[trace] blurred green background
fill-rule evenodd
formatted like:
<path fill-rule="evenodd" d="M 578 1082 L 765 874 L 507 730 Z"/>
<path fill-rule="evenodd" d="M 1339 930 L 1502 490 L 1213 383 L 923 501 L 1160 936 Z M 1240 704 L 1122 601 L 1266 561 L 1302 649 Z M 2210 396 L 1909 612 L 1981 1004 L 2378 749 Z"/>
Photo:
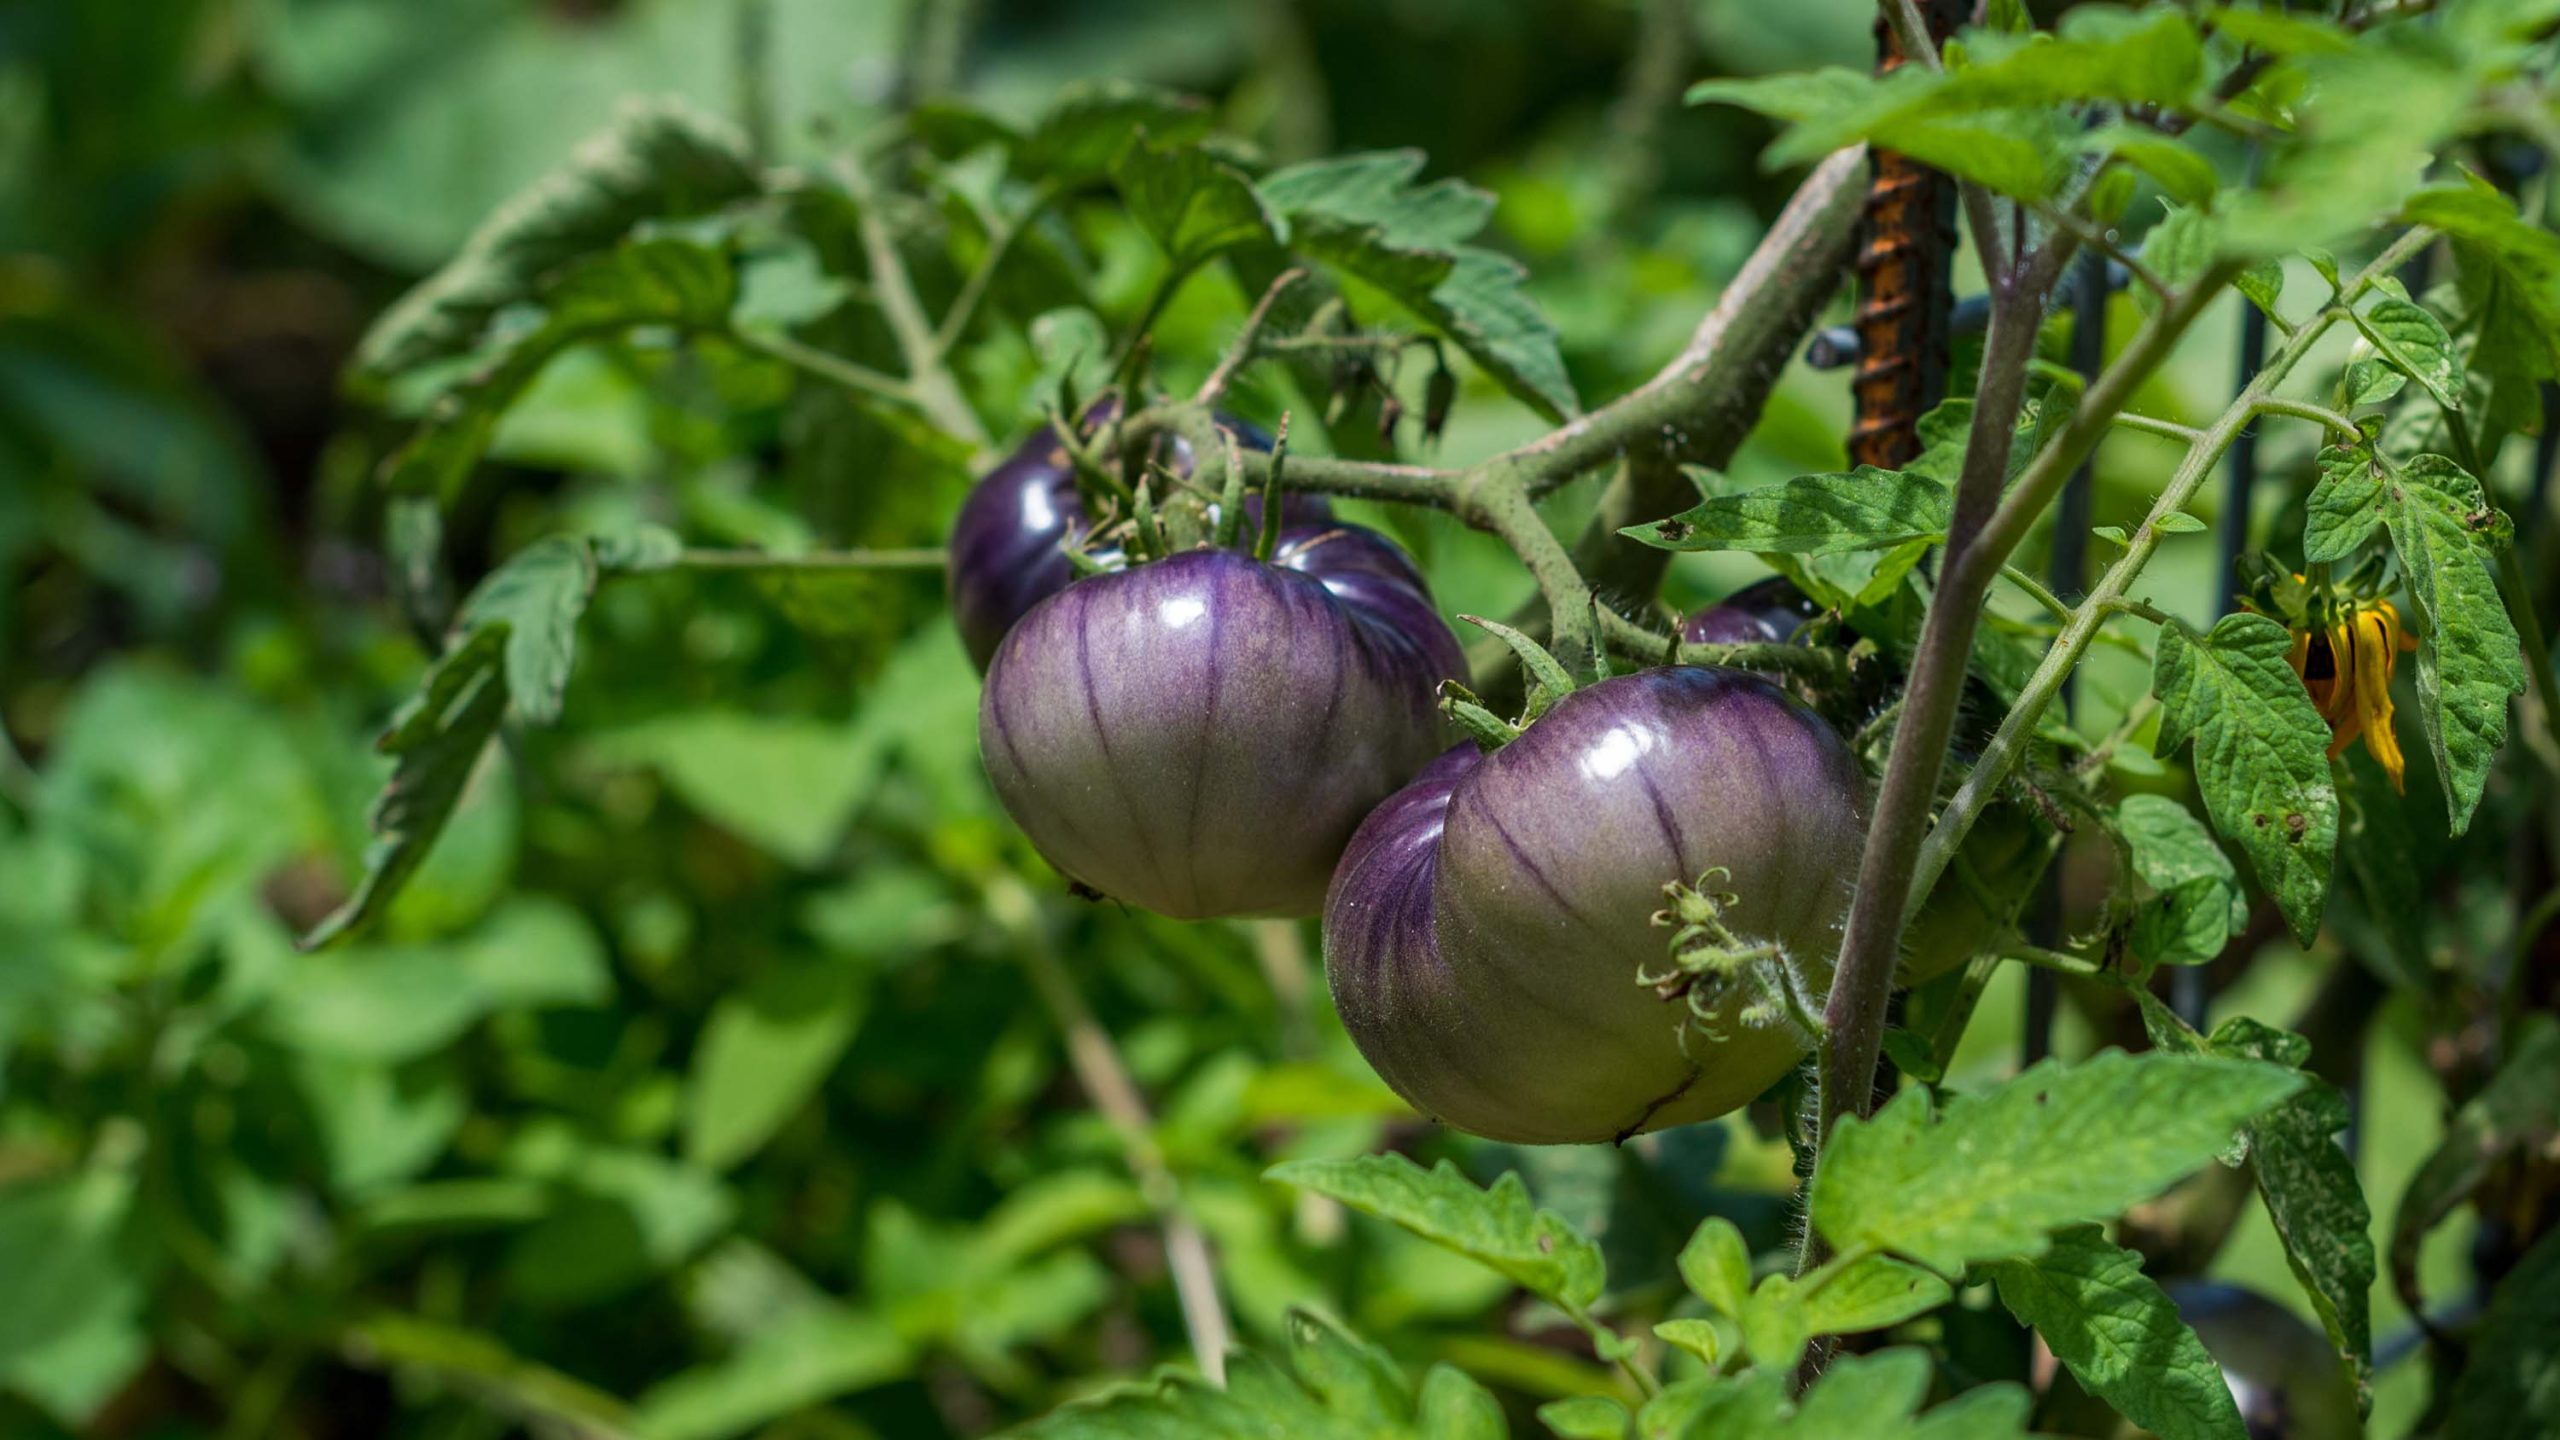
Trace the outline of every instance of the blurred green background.
<path fill-rule="evenodd" d="M 1765 130 L 1732 110 L 1623 112 L 1646 18 L 1634 0 L 999 0 L 968 6 L 847 0 L 11 0 L 0 4 L 0 1094 L 0 1434 L 974 1436 L 1185 1352 L 1153 1215 L 1015 958 L 1054 943 L 1156 1109 L 1153 1139 L 1210 1239 L 1243 1338 L 1269 1338 L 1291 1303 L 1335 1312 L 1410 1361 L 1451 1358 L 1528 1405 L 1591 1384 L 1596 1364 L 1572 1333 L 1466 1261 L 1259 1181 L 1273 1160 L 1402 1145 L 1527 1174 L 1541 1200 L 1603 1237 L 1623 1288 L 1668 1290 L 1672 1250 L 1710 1209 L 1777 1243 L 1790 1179 L 1785 1144 L 1746 1117 L 1608 1148 L 1516 1152 L 1428 1130 L 1367 1072 L 1329 1013 L 1310 925 L 1179 924 L 1068 903 L 986 794 L 974 749 L 975 686 L 928 577 L 617 580 L 596 599 L 562 726 L 512 735 L 380 934 L 317 956 L 290 941 L 346 894 L 384 767 L 368 742 L 426 662 L 386 583 L 372 471 L 401 418 L 342 398 L 337 374 L 368 319 L 637 94 L 762 115 L 777 159 L 807 162 L 860 138 L 906 95 L 953 86 L 1002 113 L 1033 113 L 1069 81 L 1125 77 L 1212 96 L 1227 127 L 1276 158 L 1407 144 L 1501 197 L 1493 241 L 1524 260 L 1586 400 L 1619 392 L 1675 351 L 1787 191 L 1756 164 Z M 661 522 L 703 545 L 937 544 L 966 476 L 888 457 L 843 406 L 768 364 L 615 344 L 564 356 L 514 415 L 448 524 L 461 584 L 540 534 Z M 1676 15 L 1691 77 L 1869 60 L 1863 0 L 1699 0 Z M 2389 1197 L 2434 1138 L 2433 1082 L 2386 1023 L 2368 1081 L 2368 1189 Z M 1749 480 L 1838 465 L 1845 381 L 1795 366 L 1735 472 Z M 1396 516 L 1450 609 L 1498 613 L 1528 592 L 1507 552 L 1445 526 Z M 1204 369 L 1249 302 L 1222 279 L 1192 285 L 1161 331 L 1169 372 Z M 2228 397 L 2233 319 L 2221 317 L 2141 408 L 2195 420 Z M 1002 338 L 972 349 L 965 379 L 998 428 L 1028 420 L 1038 357 Z M 1144 295 L 1144 241 L 1105 225 L 1088 234 L 1091 291 L 1123 321 Z M 1535 417 L 1474 385 L 1441 445 L 1462 460 L 1532 434 Z M 2096 518 L 2124 523 L 2157 485 L 2168 448 L 2135 437 L 2110 448 Z M 2225 1004 L 2283 1021 L 2317 966 L 2276 953 Z M 2161 604 L 2211 612 L 2209 541 L 2151 567 Z M 2004 980 L 1970 1041 L 1975 1074 L 2015 1062 L 2018 996 Z M 2281 1256 L 2254 1220 L 2223 1269 L 2289 1297 Z M 2097 721 L 2142 689 L 2141 662 L 2110 655 L 2085 684 Z M 1709 597 L 1752 573 L 1683 561 L 1674 595 Z M 2429 1251 L 2438 1293 L 2459 1288 L 2459 1229 Z M 2078 1054 L 2115 1032 L 2072 1013 L 2059 1046 Z"/>

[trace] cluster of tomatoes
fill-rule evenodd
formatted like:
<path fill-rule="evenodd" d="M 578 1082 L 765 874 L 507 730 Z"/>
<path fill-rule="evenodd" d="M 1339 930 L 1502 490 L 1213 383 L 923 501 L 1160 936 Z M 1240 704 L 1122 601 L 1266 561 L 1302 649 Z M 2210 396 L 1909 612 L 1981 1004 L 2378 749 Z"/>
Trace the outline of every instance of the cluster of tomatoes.
<path fill-rule="evenodd" d="M 1622 675 L 1576 690 L 1496 751 L 1450 744 L 1438 691 L 1463 675 L 1461 649 L 1410 559 L 1383 535 L 1339 520 L 1315 497 L 1289 498 L 1268 560 L 1211 545 L 1079 577 L 1066 552 L 1092 544 L 1067 450 L 1045 429 L 978 483 L 951 536 L 951 600 L 966 645 L 987 676 L 980 711 L 981 753 L 999 798 L 1044 856 L 1086 890 L 1175 917 L 1323 915 L 1327 972 L 1342 1020 L 1382 1078 L 1423 1111 L 1476 1134 L 1529 1143 L 1605 1140 L 1721 1114 L 1749 1101 L 1798 1063 L 1807 1040 L 1788 1027 L 1708 1024 L 1706 1039 L 1637 975 L 1662 965 L 1665 935 L 1653 922 L 1667 884 L 1715 875 L 1724 925 L 1827 975 L 1863 842 L 1866 777 L 1839 733 L 1772 682 L 1737 670 L 1671 666 Z M 1805 609 L 1783 582 L 1692 618 L 1689 639 L 1787 640 Z"/>

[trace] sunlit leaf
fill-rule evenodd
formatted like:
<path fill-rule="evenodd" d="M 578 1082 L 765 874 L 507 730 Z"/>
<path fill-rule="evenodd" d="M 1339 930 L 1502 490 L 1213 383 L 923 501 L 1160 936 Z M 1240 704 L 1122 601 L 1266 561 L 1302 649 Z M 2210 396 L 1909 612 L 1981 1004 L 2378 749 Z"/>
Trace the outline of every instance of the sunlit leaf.
<path fill-rule="evenodd" d="M 2143 1273 L 2139 1255 L 2107 1241 L 2094 1225 L 2063 1230 L 2046 1253 L 2032 1261 L 2004 1261 L 1990 1267 L 2001 1302 L 2020 1320 L 2033 1327 L 2082 1385 L 2131 1421 L 2164 1440 L 2246 1440 L 2247 1433 L 2221 1369 L 2158 1283 Z"/>
<path fill-rule="evenodd" d="M 2521 646 L 2490 566 L 2498 548 L 2510 542 L 2511 524 L 2473 477 L 2442 455 L 2422 455 L 2402 466 L 2368 444 L 2323 450 L 2319 460 L 2320 478 L 2309 499 L 2304 543 L 2306 558 L 2316 562 L 2347 559 L 2379 526 L 2388 536 L 2410 596 L 2427 624 L 2418 655 L 2419 717 L 2446 788 L 2452 833 L 2465 831 L 2506 737 L 2508 701 L 2527 684 Z"/>
<path fill-rule="evenodd" d="M 2246 853 L 2262 885 L 2276 898 L 2296 936 L 2307 942 L 2318 929 L 2333 863 L 2339 809 L 2326 755 L 2329 730 L 2286 659 L 2292 640 L 2280 624 L 2261 615 L 2228 615 L 2207 634 L 2198 637 L 2174 620 L 2160 629 L 2153 684 L 2163 706 L 2155 753 L 2168 758 L 2193 738 L 2195 777 L 2216 830 Z"/>
<path fill-rule="evenodd" d="M 1709 499 L 1677 516 L 1628 528 L 1620 533 L 1661 548 L 1681 551 L 1736 550 L 1817 555 L 1858 550 L 1889 550 L 1910 542 L 1943 539 L 1952 514 L 1952 496 L 1943 483 L 1908 472 L 1862 467 L 1850 473 L 1800 476 L 1776 485 Z"/>
<path fill-rule="evenodd" d="M 609 249 L 642 220 L 699 214 L 757 192 L 759 182 L 742 137 L 727 122 L 672 101 L 631 104 L 609 130 L 582 145 L 561 167 L 493 213 L 451 261 L 389 308 L 366 333 L 352 362 L 362 373 L 381 378 L 475 349 L 489 320 L 503 307 L 519 302 L 546 303 L 553 286 L 580 261 Z"/>
<path fill-rule="evenodd" d="M 1905 1090 L 1870 1118 L 1842 1123 L 1820 1158 L 1812 1189 L 1812 1223 L 1837 1248 L 1887 1251 L 1951 1275 L 1973 1262 L 2037 1257 L 2057 1227 L 2108 1219 L 2215 1158 L 2244 1123 L 2301 1088 L 2298 1074 L 2254 1062 L 2108 1050 L 2073 1066 L 2050 1060 L 1979 1096 L 1952 1096 L 1936 1111 L 1925 1089 Z"/>
<path fill-rule="evenodd" d="M 1598 1247 L 1549 1212 L 1536 1209 L 1517 1173 L 1505 1173 L 1489 1190 L 1477 1187 L 1445 1159 L 1428 1172 L 1397 1153 L 1338 1160 L 1301 1160 L 1273 1167 L 1267 1177 L 1304 1188 L 1403 1226 L 1417 1234 L 1487 1264 L 1534 1293 L 1576 1308 L 1589 1306 L 1602 1292 L 1606 1274 Z"/>

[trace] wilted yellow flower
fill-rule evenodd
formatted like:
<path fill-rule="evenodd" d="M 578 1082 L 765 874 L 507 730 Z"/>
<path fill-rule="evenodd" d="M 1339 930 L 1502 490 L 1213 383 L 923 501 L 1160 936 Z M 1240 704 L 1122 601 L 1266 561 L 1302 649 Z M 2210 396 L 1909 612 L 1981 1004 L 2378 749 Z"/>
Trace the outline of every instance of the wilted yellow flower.
<path fill-rule="evenodd" d="M 2289 661 L 2333 733 L 2328 753 L 2333 759 L 2360 737 L 2398 791 L 2402 789 L 2406 762 L 2395 735 L 2390 689 L 2400 651 L 2415 648 L 2416 641 L 2403 630 L 2395 607 L 2385 600 L 2374 600 L 2342 608 L 2325 631 L 2315 627 L 2296 630 Z"/>

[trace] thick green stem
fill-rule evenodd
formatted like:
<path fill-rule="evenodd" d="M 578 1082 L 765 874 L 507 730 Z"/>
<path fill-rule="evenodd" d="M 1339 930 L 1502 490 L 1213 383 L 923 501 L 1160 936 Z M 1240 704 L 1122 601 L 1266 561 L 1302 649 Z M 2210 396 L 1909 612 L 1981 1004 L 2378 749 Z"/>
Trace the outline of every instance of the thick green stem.
<path fill-rule="evenodd" d="M 1840 1114 L 1865 1114 L 1870 1106 L 1916 847 L 1927 826 L 1939 772 L 1949 743 L 1974 631 L 2006 548 L 1997 550 L 1978 582 L 1969 559 L 1990 551 L 1985 516 L 1998 501 L 2041 313 L 2041 296 L 2020 290 L 1994 299 L 1964 466 L 1957 490 L 1944 578 L 1930 607 L 1895 729 L 1892 750 L 1870 826 L 1852 908 L 1825 1013 L 1826 1037 L 1819 1051 L 1818 1137 L 1827 1139 Z M 1804 1261 L 1818 1259 L 1816 1240 L 1808 1231 Z"/>
<path fill-rule="evenodd" d="M 2377 277 L 2389 274 L 2425 243 L 2430 232 L 2412 230 L 2348 284 L 2342 302 L 2299 326 L 2219 419 L 2199 434 L 2128 547 L 2084 598 L 1919 850 L 1905 918 L 1926 898 L 1982 812 L 2018 764 L 2044 712 L 2096 636 L 2107 614 L 2127 606 L 2127 591 L 2161 541 L 2158 521 L 2172 510 L 2183 509 L 2211 475 L 2219 457 L 2264 407 L 2270 392 L 2283 381 Z M 2044 455 L 2029 472 L 2043 467 Z"/>
<path fill-rule="evenodd" d="M 1726 466 L 1751 430 L 1793 352 L 1837 288 L 1853 248 L 1864 190 L 1863 152 L 1841 152 L 1808 177 L 1695 331 L 1674 372 L 1696 372 L 1697 379 L 1681 388 L 1694 402 L 1690 413 L 1664 426 L 1673 442 L 1658 450 L 1634 451 L 1601 493 L 1591 519 L 1574 546 L 1574 560 L 1597 589 L 1611 597 L 1655 594 L 1672 553 L 1623 536 L 1622 529 L 1677 512 L 1695 502 L 1697 492 L 1683 466 Z"/>
<path fill-rule="evenodd" d="M 1645 628 L 1605 605 L 1598 610 L 1603 637 L 1619 651 L 1647 665 L 1667 664 L 1706 665 L 1755 670 L 1783 671 L 1828 680 L 1839 680 L 1847 667 L 1841 653 L 1825 647 L 1774 642 L 1723 644 L 1687 643 Z"/>
<path fill-rule="evenodd" d="M 1580 677 L 1589 678 L 1595 653 L 1592 593 L 1569 552 L 1538 513 L 1524 486 L 1508 475 L 1494 475 L 1462 493 L 1458 507 L 1460 518 L 1501 538 L 1518 555 L 1548 602 L 1551 645 L 1565 665 Z"/>

